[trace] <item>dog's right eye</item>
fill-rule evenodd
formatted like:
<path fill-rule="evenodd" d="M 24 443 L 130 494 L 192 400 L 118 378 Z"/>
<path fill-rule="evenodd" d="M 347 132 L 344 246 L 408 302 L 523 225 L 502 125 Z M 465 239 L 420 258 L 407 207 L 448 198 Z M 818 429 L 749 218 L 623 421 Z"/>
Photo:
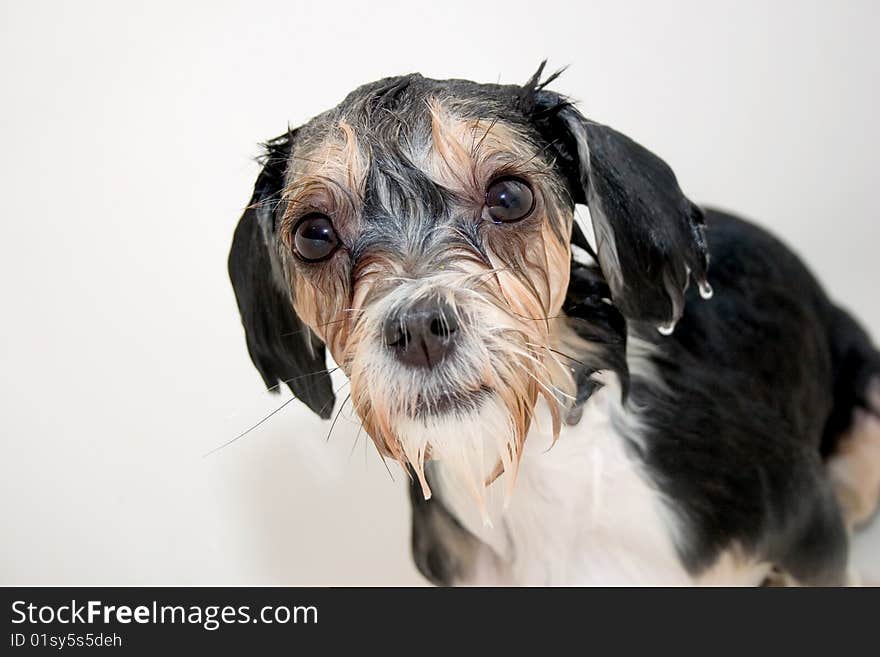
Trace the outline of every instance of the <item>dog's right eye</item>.
<path fill-rule="evenodd" d="M 340 243 L 329 216 L 317 213 L 311 213 L 302 218 L 295 226 L 293 244 L 295 252 L 306 261 L 314 262 L 326 259 L 336 250 Z"/>

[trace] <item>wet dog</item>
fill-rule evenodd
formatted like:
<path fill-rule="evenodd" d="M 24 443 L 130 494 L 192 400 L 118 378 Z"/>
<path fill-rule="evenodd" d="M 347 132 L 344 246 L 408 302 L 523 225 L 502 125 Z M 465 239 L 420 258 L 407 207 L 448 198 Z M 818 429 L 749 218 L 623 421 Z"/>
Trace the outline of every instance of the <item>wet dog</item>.
<path fill-rule="evenodd" d="M 566 97 L 549 90 L 540 70 L 524 86 L 431 80 L 412 74 L 363 85 L 332 109 L 268 143 L 251 201 L 236 230 L 228 264 L 252 359 L 268 388 L 285 385 L 318 415 L 329 418 L 335 401 L 325 360 L 325 348 L 350 380 L 350 402 L 381 454 L 400 463 L 412 475 L 413 547 L 416 563 L 429 580 L 444 584 L 758 584 L 775 574 L 800 584 L 841 584 L 847 582 L 848 530 L 872 517 L 880 492 L 880 356 L 856 321 L 830 301 L 804 265 L 780 241 L 749 222 L 690 203 L 665 162 L 616 130 L 584 118 Z"/>

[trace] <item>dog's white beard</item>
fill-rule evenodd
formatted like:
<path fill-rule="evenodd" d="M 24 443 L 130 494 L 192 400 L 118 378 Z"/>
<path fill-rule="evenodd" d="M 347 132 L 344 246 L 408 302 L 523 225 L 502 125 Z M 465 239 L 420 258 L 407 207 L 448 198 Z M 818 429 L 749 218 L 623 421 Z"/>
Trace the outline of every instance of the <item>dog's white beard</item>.
<path fill-rule="evenodd" d="M 427 454 L 443 471 L 444 480 L 465 489 L 477 504 L 484 524 L 491 525 L 487 501 L 490 494 L 498 494 L 488 482 L 498 474 L 499 466 L 503 469 L 508 487 L 503 493 L 506 502 L 515 477 L 518 460 L 514 426 L 508 411 L 497 396 L 493 395 L 483 401 L 478 409 L 464 414 L 452 413 L 422 418 L 403 420 L 397 428 L 399 444 L 416 473 L 426 499 L 430 497 L 431 491 L 424 474 L 425 459 Z"/>

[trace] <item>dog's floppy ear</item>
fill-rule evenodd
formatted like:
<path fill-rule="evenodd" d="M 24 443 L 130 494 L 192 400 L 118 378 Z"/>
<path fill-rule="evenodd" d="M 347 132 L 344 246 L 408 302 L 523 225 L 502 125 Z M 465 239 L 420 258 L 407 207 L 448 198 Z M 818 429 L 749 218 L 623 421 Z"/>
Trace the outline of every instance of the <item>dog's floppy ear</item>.
<path fill-rule="evenodd" d="M 335 399 L 325 361 L 325 347 L 297 316 L 281 276 L 274 248 L 274 231 L 293 135 L 288 134 L 268 142 L 262 170 L 256 182 L 252 198 L 235 231 L 228 261 L 228 268 L 245 332 L 250 357 L 270 391 L 277 391 L 283 383 L 313 411 L 325 419 L 330 416 Z"/>
<path fill-rule="evenodd" d="M 704 298 L 711 296 L 711 288 L 706 280 L 708 260 L 702 211 L 684 196 L 670 167 L 654 154 L 619 132 L 584 118 L 565 97 L 543 89 L 543 85 L 533 80 L 524 89 L 532 88 L 531 116 L 542 137 L 557 156 L 557 163 L 566 177 L 573 201 L 589 206 L 600 265 L 610 287 L 614 303 L 628 319 L 652 322 L 664 333 L 670 332 L 683 312 L 685 291 L 690 275 L 694 277 Z"/>

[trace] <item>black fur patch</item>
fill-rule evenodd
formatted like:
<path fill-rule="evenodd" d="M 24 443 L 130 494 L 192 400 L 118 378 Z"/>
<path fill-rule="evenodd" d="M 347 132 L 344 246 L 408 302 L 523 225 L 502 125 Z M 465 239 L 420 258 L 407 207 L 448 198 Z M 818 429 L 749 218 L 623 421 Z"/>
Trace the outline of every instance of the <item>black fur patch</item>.
<path fill-rule="evenodd" d="M 716 212 L 707 213 L 713 266 L 711 280 L 716 292 L 713 300 L 701 303 L 691 290 L 685 312 L 672 337 L 664 338 L 651 326 L 633 326 L 638 336 L 655 344 L 654 362 L 665 386 L 634 377 L 631 398 L 648 430 L 639 440 L 641 457 L 685 528 L 679 548 L 685 563 L 695 573 L 710 565 L 722 550 L 738 545 L 747 557 L 773 563 L 803 583 L 842 584 L 847 556 L 847 535 L 826 476 L 819 450 L 828 417 L 837 404 L 853 409 L 846 399 L 837 397 L 831 383 L 835 364 L 834 345 L 847 336 L 829 331 L 830 303 L 811 275 L 788 249 L 767 233 L 744 221 Z"/>

